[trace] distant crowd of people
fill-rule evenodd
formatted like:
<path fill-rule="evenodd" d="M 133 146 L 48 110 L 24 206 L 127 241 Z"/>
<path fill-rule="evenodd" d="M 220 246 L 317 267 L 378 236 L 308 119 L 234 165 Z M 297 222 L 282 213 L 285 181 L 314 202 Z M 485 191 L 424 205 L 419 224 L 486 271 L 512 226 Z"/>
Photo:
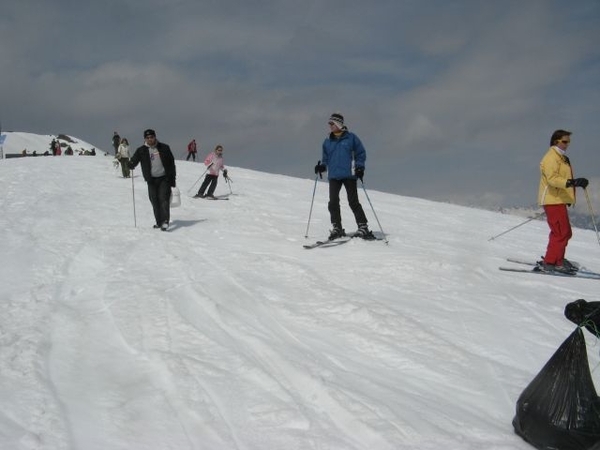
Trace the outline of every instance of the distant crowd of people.
<path fill-rule="evenodd" d="M 38 156 L 50 156 L 73 155 L 76 153 L 79 155 L 91 156 L 95 156 L 96 152 L 95 148 L 90 149 L 92 150 L 80 149 L 74 151 L 71 145 L 62 143 L 57 139 L 53 138 L 50 144 L 49 149 L 40 154 L 34 149 L 30 154 L 27 148 L 23 149 L 20 155 L 24 157 L 31 156 L 35 157 Z M 63 151 L 63 146 L 65 147 L 64 152 Z"/>

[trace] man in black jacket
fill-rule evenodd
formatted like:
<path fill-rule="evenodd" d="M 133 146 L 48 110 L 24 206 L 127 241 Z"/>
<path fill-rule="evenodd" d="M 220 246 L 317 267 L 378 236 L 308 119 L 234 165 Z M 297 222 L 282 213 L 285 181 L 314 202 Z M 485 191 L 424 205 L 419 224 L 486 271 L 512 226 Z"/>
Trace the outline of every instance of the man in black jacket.
<path fill-rule="evenodd" d="M 155 131 L 151 129 L 144 130 L 144 145 L 137 148 L 134 154 L 130 159 L 129 166 L 132 170 L 140 163 L 144 179 L 147 183 L 149 199 L 152 205 L 156 222 L 153 228 L 159 228 L 163 231 L 167 231 L 169 226 L 170 216 L 170 204 L 171 188 L 176 186 L 176 169 L 173 155 L 169 146 L 157 140 Z"/>

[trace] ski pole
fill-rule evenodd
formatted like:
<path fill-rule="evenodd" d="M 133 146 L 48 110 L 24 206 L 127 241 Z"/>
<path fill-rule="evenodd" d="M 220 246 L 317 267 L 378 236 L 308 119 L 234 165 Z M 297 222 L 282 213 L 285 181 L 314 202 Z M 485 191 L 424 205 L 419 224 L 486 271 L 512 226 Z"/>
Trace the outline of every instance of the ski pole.
<path fill-rule="evenodd" d="M 305 236 L 305 238 L 308 238 L 308 234 L 312 213 L 312 212 L 314 201 L 316 190 L 319 175 L 322 177 L 322 176 L 320 173 L 316 175 L 315 174 L 315 179 L 312 197 L 311 203 L 308 220 Z M 317 164 L 318 165 L 322 164 L 321 163 L 320 159 Z"/>
<path fill-rule="evenodd" d="M 228 186 L 230 191 L 230 195 L 234 195 L 233 194 L 231 186 L 231 179 L 228 177 L 226 177 L 226 182 Z"/>
<path fill-rule="evenodd" d="M 508 233 L 513 230 L 534 220 L 539 218 L 545 214 L 545 211 L 543 211 L 515 226 L 503 232 L 488 239 L 488 242 L 493 240 L 496 238 Z"/>
<path fill-rule="evenodd" d="M 584 188 L 584 190 L 588 206 L 589 211 L 591 215 L 592 221 L 596 234 L 599 245 L 600 245 L 600 236 L 598 232 L 598 230 L 595 219 L 595 215 L 593 210 L 592 205 L 589 194 L 588 193 L 587 188 Z"/>
<path fill-rule="evenodd" d="M 133 207 L 134 223 L 134 227 L 137 228 L 136 212 L 135 203 L 135 199 L 134 180 L 134 172 L 132 168 L 131 172 L 132 190 Z"/>
<path fill-rule="evenodd" d="M 206 172 L 206 170 L 194 183 L 191 188 L 187 190 L 188 195 L 190 195 L 192 190 L 193 190 L 202 177 Z"/>
<path fill-rule="evenodd" d="M 190 194 L 190 193 L 203 176 L 207 173 L 210 168 L 214 163 L 211 163 L 206 169 L 198 178 L 189 190 L 187 192 L 189 196 Z"/>
<path fill-rule="evenodd" d="M 371 207 L 373 213 L 379 226 L 379 228 L 383 236 L 385 244 L 389 244 L 389 242 L 384 231 L 383 230 L 374 208 L 368 194 L 363 181 L 361 179 L 361 184 L 366 197 Z"/>

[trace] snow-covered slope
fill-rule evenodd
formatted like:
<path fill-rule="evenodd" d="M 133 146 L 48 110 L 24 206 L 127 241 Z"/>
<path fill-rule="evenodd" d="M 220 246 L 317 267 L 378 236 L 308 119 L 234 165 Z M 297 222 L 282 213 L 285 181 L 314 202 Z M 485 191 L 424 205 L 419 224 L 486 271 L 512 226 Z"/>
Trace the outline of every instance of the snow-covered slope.
<path fill-rule="evenodd" d="M 488 238 L 523 221 L 518 217 L 370 191 L 369 196 L 390 243 L 355 241 L 335 248 L 304 250 L 301 245 L 328 235 L 327 184 L 318 182 L 308 239 L 304 238 L 315 179 L 299 179 L 230 167 L 232 194 L 229 201 L 194 200 L 185 194 L 194 194 L 204 165 L 178 161 L 178 185 L 183 193 L 182 206 L 172 210 L 173 229 L 166 233 L 152 229 L 153 219 L 144 182 L 138 169 L 133 179 L 121 179 L 108 158 L 12 158 L 0 163 L 0 256 L 0 449 L 157 449 L 264 450 L 531 449 L 511 428 L 517 397 L 575 326 L 562 316 L 564 305 L 578 298 L 597 301 L 599 281 L 505 273 L 496 269 L 509 256 L 534 259 L 544 251 L 548 234 L 545 222 L 533 222 L 489 243 Z M 594 232 L 576 229 L 567 255 L 593 269 L 600 269 L 599 246 Z M 359 194 L 373 230 L 379 230 L 363 191 Z M 343 199 L 344 226 L 354 230 L 348 207 Z M 598 348 L 588 344 L 592 367 L 598 363 Z M 229 187 L 220 179 L 217 194 L 230 194 Z"/>

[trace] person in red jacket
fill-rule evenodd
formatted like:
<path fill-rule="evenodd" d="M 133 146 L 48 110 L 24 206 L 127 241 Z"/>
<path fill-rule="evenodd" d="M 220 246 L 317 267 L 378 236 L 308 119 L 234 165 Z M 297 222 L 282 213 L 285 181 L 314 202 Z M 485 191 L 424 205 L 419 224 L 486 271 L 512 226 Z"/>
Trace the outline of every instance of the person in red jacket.
<path fill-rule="evenodd" d="M 195 161 L 197 151 L 197 147 L 195 139 L 193 139 L 188 145 L 187 149 L 188 153 L 186 160 L 187 162 L 192 156 L 194 163 Z"/>
<path fill-rule="evenodd" d="M 189 161 L 191 157 L 195 163 L 196 161 L 196 153 L 198 149 L 196 145 L 196 139 L 192 139 L 188 145 L 188 155 L 186 159 L 184 160 Z"/>

